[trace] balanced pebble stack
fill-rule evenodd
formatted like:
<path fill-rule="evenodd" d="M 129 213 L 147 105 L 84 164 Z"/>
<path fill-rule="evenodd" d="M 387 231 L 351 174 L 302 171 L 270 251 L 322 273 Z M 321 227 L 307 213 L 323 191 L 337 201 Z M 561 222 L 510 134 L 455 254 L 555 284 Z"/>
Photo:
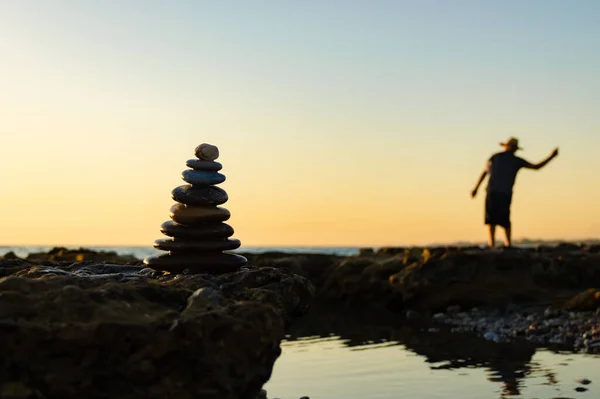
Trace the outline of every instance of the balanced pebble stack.
<path fill-rule="evenodd" d="M 185 164 L 190 168 L 182 172 L 182 179 L 187 183 L 172 190 L 172 197 L 177 203 L 170 209 L 170 220 L 161 224 L 161 232 L 172 238 L 159 239 L 154 242 L 154 247 L 167 253 L 146 258 L 143 262 L 154 269 L 174 273 L 180 273 L 187 269 L 190 273 L 223 273 L 237 270 L 247 263 L 247 258 L 223 251 L 238 249 L 241 244 L 239 240 L 230 238 L 234 232 L 233 228 L 224 222 L 230 218 L 230 212 L 225 208 L 219 206 L 228 200 L 227 192 L 215 186 L 225 181 L 225 176 L 219 172 L 222 168 L 221 164 L 215 161 L 219 155 L 218 147 L 208 144 L 202 144 L 195 149 L 196 159 L 190 159 Z"/>

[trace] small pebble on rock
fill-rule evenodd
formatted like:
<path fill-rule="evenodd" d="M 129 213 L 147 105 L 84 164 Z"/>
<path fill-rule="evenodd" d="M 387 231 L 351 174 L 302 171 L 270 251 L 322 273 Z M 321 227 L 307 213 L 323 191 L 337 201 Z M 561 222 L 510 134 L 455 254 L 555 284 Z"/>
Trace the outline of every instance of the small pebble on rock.
<path fill-rule="evenodd" d="M 488 332 L 484 334 L 484 338 L 488 340 L 496 340 L 498 339 L 498 335 L 496 333 L 492 332 Z"/>
<path fill-rule="evenodd" d="M 406 313 L 406 317 L 408 320 L 412 320 L 417 319 L 420 317 L 420 313 L 416 311 L 412 310 L 407 310 Z"/>
<path fill-rule="evenodd" d="M 443 313 L 437 313 L 433 315 L 433 320 L 442 320 L 446 318 L 446 315 Z"/>

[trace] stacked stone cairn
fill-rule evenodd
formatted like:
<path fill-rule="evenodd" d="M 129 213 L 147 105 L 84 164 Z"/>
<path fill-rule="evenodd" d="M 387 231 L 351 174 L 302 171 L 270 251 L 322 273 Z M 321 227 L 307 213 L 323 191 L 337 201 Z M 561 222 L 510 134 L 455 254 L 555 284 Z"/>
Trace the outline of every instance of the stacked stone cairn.
<path fill-rule="evenodd" d="M 190 168 L 182 172 L 183 181 L 189 183 L 172 189 L 172 198 L 177 202 L 170 210 L 170 219 L 161 225 L 161 232 L 172 238 L 159 239 L 154 242 L 154 247 L 167 253 L 145 258 L 144 263 L 154 269 L 174 273 L 181 273 L 185 270 L 190 273 L 211 273 L 215 274 L 235 271 L 247 263 L 246 257 L 222 251 L 238 249 L 241 244 L 239 240 L 230 238 L 234 232 L 233 228 L 224 222 L 230 218 L 230 211 L 217 205 L 224 204 L 228 199 L 227 192 L 215 186 L 225 181 L 225 176 L 219 172 L 222 168 L 221 164 L 215 161 L 219 155 L 218 147 L 208 144 L 202 144 L 195 149 L 196 159 L 190 159 L 185 164 Z"/>

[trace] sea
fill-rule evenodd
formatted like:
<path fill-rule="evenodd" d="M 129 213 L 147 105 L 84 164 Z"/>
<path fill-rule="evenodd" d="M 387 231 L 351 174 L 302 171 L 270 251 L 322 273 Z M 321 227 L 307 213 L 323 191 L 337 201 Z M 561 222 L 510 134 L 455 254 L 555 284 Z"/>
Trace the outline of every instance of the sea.
<path fill-rule="evenodd" d="M 297 399 L 303 397 L 314 399 L 357 399 L 432 398 L 491 399 L 517 398 L 530 399 L 553 399 L 600 398 L 600 356 L 535 346 L 525 343 L 497 343 L 466 334 L 453 334 L 410 325 L 395 315 L 357 309 L 320 308 L 312 310 L 292 325 L 282 344 L 282 354 L 276 361 L 271 378 L 264 387 L 270 399 Z M 343 255 L 355 255 L 359 249 L 354 247 L 244 247 L 242 252 L 255 253 L 275 251 L 295 253 L 319 253 Z M 120 254 L 131 254 L 140 259 L 158 252 L 151 247 L 85 247 L 96 250 L 114 251 Z M 0 246 L 0 256 L 12 251 L 23 258 L 30 253 L 51 250 L 51 246 Z"/>
<path fill-rule="evenodd" d="M 274 251 L 288 253 L 313 253 L 349 256 L 357 254 L 360 248 L 355 247 L 301 247 L 255 246 L 246 246 L 236 251 L 230 251 L 232 252 L 261 253 Z M 151 246 L 86 246 L 83 248 L 99 251 L 113 251 L 120 255 L 132 255 L 139 259 L 143 259 L 149 256 L 165 252 L 157 250 Z M 0 246 L 0 257 L 9 252 L 13 252 L 20 257 L 26 257 L 29 253 L 44 252 L 51 250 L 54 246 Z M 64 248 L 71 249 L 78 249 L 82 247 L 78 246 L 64 246 Z"/>

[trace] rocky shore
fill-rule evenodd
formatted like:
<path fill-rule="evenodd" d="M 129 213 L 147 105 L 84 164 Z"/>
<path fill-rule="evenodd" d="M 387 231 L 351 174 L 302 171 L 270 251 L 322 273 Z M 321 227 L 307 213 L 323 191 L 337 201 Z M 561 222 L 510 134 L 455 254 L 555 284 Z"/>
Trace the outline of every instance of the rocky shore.
<path fill-rule="evenodd" d="M 287 322 L 308 310 L 315 289 L 308 280 L 285 270 L 269 268 L 246 268 L 237 272 L 218 275 L 170 275 L 137 265 L 118 264 L 65 260 L 68 254 L 62 250 L 61 261 L 39 260 L 39 254 L 32 256 L 36 261 L 16 259 L 11 255 L 0 261 L 0 270 L 5 277 L 0 279 L 0 345 L 3 349 L 0 371 L 0 398 L 7 398 L 216 398 L 254 398 L 271 375 L 273 364 L 281 352 L 280 346 Z M 51 251 L 47 258 L 55 257 L 57 251 Z M 72 253 L 75 259 L 80 259 L 78 254 Z"/>
<path fill-rule="evenodd" d="M 559 246 L 490 251 L 477 248 L 383 248 L 376 251 L 365 249 L 353 257 L 313 254 L 266 253 L 258 254 L 240 253 L 248 259 L 248 265 L 237 272 L 220 274 L 172 274 L 150 270 L 137 258 L 110 253 L 56 248 L 46 253 L 31 254 L 25 260 L 7 253 L 0 262 L 0 343 L 6 350 L 0 369 L 0 398 L 62 397 L 119 398 L 201 397 L 206 398 L 255 398 L 270 375 L 274 363 L 281 351 L 279 345 L 291 323 L 313 306 L 381 309 L 398 316 L 399 323 L 416 324 L 430 335 L 442 330 L 476 333 L 492 343 L 503 344 L 515 341 L 595 353 L 600 345 L 600 247 L 565 244 Z"/>

